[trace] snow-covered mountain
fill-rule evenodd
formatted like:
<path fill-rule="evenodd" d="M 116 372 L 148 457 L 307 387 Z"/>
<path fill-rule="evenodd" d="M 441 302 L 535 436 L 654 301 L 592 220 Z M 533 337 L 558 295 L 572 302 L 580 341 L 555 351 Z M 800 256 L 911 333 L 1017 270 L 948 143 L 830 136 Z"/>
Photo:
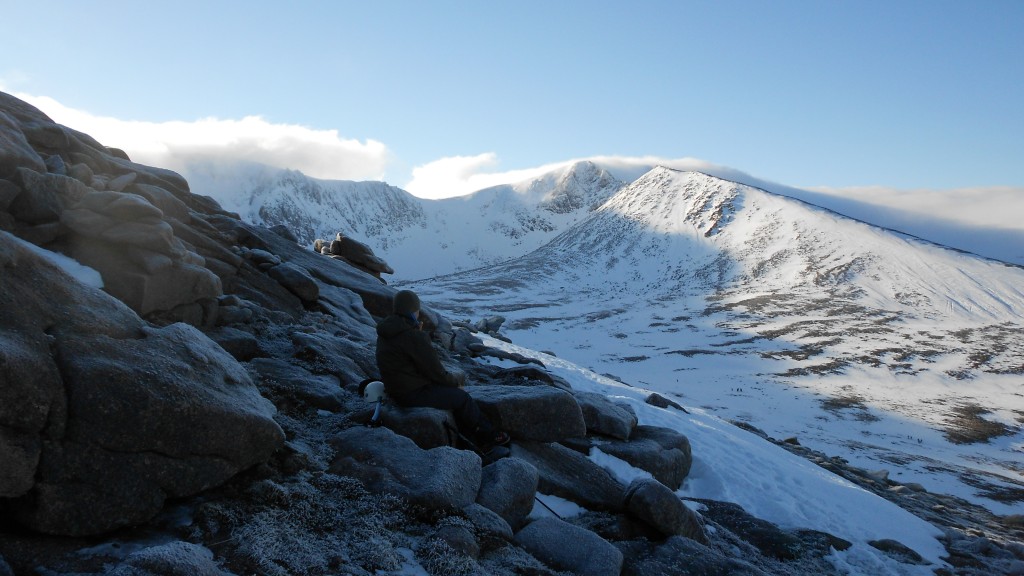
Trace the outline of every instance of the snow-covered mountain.
<path fill-rule="evenodd" d="M 595 163 L 581 162 L 532 180 L 485 189 L 466 197 L 426 201 L 382 183 L 318 181 L 297 173 L 261 168 L 194 170 L 187 174 L 194 190 L 215 196 L 225 207 L 256 223 L 289 225 L 304 241 L 341 232 L 366 242 L 395 268 L 398 283 L 474 269 L 472 273 L 413 283 L 441 308 L 459 317 L 504 313 L 517 341 L 537 349 L 562 349 L 571 342 L 576 362 L 656 390 L 685 395 L 689 401 L 757 425 L 778 436 L 799 436 L 804 442 L 868 466 L 890 469 L 948 492 L 973 497 L 999 511 L 1022 499 L 1020 426 L 1024 409 L 1019 390 L 1024 369 L 1024 346 L 1018 337 L 1024 311 L 1024 269 L 946 248 L 801 201 L 791 188 L 778 194 L 701 173 L 656 168 L 627 186 Z M 879 216 L 856 204 L 836 205 L 858 218 Z M 948 472 L 940 477 L 930 473 L 939 467 Z"/>
<path fill-rule="evenodd" d="M 383 183 L 316 180 L 294 171 L 283 171 L 259 165 L 192 165 L 187 174 L 194 191 L 215 197 L 224 208 L 251 222 L 266 225 L 284 224 L 296 234 L 302 244 L 311 245 L 316 238 L 332 239 L 338 232 L 367 243 L 396 270 L 395 278 L 406 279 L 429 277 L 500 262 L 534 250 L 591 212 L 625 185 L 592 162 L 580 162 L 527 181 L 488 188 L 464 197 L 433 201 L 419 199 L 398 188 Z"/>
<path fill-rule="evenodd" d="M 658 168 L 617 193 L 592 214 L 531 254 L 493 267 L 413 284 L 430 302 L 457 318 L 501 313 L 507 317 L 506 331 L 516 342 L 535 349 L 558 349 L 568 359 L 639 386 L 686 398 L 685 402 L 758 426 L 777 438 L 796 437 L 804 444 L 933 488 L 971 498 L 1004 514 L 1024 500 L 1024 479 L 1021 475 L 1024 365 L 1024 269 L 949 249 L 871 225 L 796 200 L 702 174 Z"/>

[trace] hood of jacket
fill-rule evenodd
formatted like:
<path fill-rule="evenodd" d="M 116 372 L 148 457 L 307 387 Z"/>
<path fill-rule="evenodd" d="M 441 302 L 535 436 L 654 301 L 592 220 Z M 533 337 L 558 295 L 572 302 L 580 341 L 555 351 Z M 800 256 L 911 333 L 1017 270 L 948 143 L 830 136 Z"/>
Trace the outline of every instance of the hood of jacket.
<path fill-rule="evenodd" d="M 416 329 L 411 320 L 394 314 L 387 317 L 378 324 L 376 328 L 378 336 L 386 339 L 390 339 L 405 332 Z"/>

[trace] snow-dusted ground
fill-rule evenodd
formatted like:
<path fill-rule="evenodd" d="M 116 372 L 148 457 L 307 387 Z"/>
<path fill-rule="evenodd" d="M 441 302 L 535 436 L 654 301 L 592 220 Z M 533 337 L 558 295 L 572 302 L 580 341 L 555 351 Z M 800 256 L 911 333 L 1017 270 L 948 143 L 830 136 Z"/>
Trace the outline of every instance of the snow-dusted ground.
<path fill-rule="evenodd" d="M 947 565 L 939 558 L 947 553 L 937 538 L 942 534 L 938 529 L 892 503 L 872 494 L 821 468 L 723 420 L 706 410 L 691 407 L 688 414 L 672 409 L 662 409 L 644 403 L 649 390 L 625 385 L 581 367 L 569 361 L 486 337 L 487 345 L 541 359 L 550 372 L 570 382 L 575 390 L 599 393 L 615 401 L 629 404 L 636 412 L 640 424 L 665 427 L 680 431 L 690 439 L 694 461 L 690 475 L 677 493 L 685 497 L 735 502 L 754 515 L 786 528 L 805 528 L 824 531 L 853 542 L 853 547 L 843 552 L 834 552 L 830 560 L 836 567 L 854 575 L 931 575 L 933 569 Z M 871 540 L 894 539 L 912 548 L 933 564 L 929 566 L 915 566 L 899 563 L 867 544 Z M 590 458 L 626 483 L 647 473 L 594 448 Z M 542 496 L 544 502 L 562 516 L 571 516 L 580 511 L 576 505 L 552 496 Z M 549 514 L 542 506 L 535 506 L 534 516 Z"/>

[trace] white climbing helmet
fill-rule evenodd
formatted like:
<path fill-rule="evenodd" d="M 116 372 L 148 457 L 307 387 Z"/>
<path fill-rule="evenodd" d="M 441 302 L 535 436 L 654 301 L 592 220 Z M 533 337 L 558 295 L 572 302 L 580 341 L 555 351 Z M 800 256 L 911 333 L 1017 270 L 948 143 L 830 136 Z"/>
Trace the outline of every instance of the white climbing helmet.
<path fill-rule="evenodd" d="M 385 398 L 385 391 L 383 382 L 374 380 L 366 384 L 366 385 L 362 393 L 364 400 L 371 403 L 380 401 Z"/>

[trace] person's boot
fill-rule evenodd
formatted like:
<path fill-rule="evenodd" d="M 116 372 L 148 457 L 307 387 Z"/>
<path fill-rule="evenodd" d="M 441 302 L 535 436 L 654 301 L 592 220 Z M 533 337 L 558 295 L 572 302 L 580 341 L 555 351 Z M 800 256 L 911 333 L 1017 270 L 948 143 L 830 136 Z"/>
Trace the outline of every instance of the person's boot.
<path fill-rule="evenodd" d="M 492 429 L 488 426 L 487 428 L 479 427 L 475 432 L 476 443 L 483 454 L 495 446 L 507 447 L 510 442 L 511 438 L 506 432 Z"/>

